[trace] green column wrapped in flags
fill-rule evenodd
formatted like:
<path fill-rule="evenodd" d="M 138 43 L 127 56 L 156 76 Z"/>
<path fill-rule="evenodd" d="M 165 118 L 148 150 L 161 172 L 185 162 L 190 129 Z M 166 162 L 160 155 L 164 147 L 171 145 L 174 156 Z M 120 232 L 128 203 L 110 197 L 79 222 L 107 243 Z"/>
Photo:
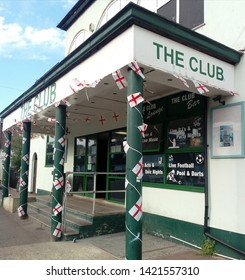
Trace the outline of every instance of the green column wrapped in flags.
<path fill-rule="evenodd" d="M 62 224 L 63 196 L 65 179 L 64 176 L 64 163 L 65 145 L 66 115 L 66 105 L 60 105 L 56 107 L 56 115 L 55 134 L 55 138 L 54 161 L 53 183 L 52 192 L 52 202 L 51 225 L 51 229 L 52 237 L 53 241 L 57 241 L 62 239 Z"/>
<path fill-rule="evenodd" d="M 144 100 L 142 96 L 143 90 L 143 74 L 139 68 L 135 69 L 128 69 L 128 79 L 127 98 L 128 102 L 127 109 L 127 141 L 124 142 L 124 149 L 126 153 L 126 177 L 125 181 L 126 193 L 126 259 L 131 260 L 138 260 L 142 259 L 142 223 L 141 219 L 142 215 L 142 183 L 143 169 L 142 146 L 142 129 L 144 125 L 143 123 L 142 108 L 142 103 Z"/>
<path fill-rule="evenodd" d="M 29 160 L 30 146 L 31 126 L 31 122 L 23 122 L 23 127 L 22 144 L 21 165 L 20 182 L 19 180 L 20 192 L 20 201 L 18 209 L 18 213 L 21 218 L 22 219 L 26 219 L 28 216 L 27 211 L 28 191 L 28 186 Z"/>
<path fill-rule="evenodd" d="M 3 158 L 4 163 L 3 166 L 2 191 L 2 204 L 5 197 L 8 197 L 9 191 L 8 186 L 9 188 L 9 180 L 10 162 L 11 144 L 11 132 L 8 131 L 4 133 L 5 139 L 4 149 Z"/>

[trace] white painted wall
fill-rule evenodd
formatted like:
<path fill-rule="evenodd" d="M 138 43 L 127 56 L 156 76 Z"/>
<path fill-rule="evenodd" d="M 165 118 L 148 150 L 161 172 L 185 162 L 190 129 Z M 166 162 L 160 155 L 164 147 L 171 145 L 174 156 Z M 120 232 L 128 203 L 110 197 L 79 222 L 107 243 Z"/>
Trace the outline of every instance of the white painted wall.
<path fill-rule="evenodd" d="M 29 173 L 29 179 L 28 190 L 29 192 L 33 190 L 32 181 L 33 175 L 33 171 L 31 167 L 33 166 L 33 156 L 35 152 L 37 155 L 37 171 L 36 188 L 44 190 L 49 191 L 51 192 L 52 186 L 52 175 L 53 167 L 45 167 L 46 151 L 46 141 L 47 143 L 46 137 L 43 139 L 40 137 L 36 138 L 31 139 L 30 154 L 30 160 L 29 164 L 30 168 Z"/>
<path fill-rule="evenodd" d="M 184 221 L 198 224 L 203 225 L 204 217 L 204 193 L 199 193 L 182 191 L 166 189 L 157 188 L 143 187 L 143 211 L 153 214 L 166 217 Z"/>
<path fill-rule="evenodd" d="M 224 44 L 237 50 L 245 49 L 245 28 L 244 21 L 245 1 L 241 0 L 230 1 L 224 0 L 205 0 L 204 20 L 205 24 L 200 28 L 199 27 L 196 31 L 211 38 Z"/>

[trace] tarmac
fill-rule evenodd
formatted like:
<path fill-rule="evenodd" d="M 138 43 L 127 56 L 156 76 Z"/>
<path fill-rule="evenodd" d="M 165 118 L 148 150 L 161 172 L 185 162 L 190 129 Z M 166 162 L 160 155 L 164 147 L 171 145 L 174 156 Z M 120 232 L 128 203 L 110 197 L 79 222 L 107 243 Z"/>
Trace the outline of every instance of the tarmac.
<path fill-rule="evenodd" d="M 10 213 L 0 206 L 0 260 L 125 260 L 125 232 L 100 236 L 72 241 L 65 241 L 53 242 L 51 239 L 51 233 L 50 228 L 45 227 L 36 221 L 30 218 L 22 221 L 16 213 Z M 142 260 L 225 260 L 226 258 L 222 256 L 203 256 L 200 249 L 191 247 L 180 243 L 172 242 L 163 238 L 143 233 L 142 244 Z"/>

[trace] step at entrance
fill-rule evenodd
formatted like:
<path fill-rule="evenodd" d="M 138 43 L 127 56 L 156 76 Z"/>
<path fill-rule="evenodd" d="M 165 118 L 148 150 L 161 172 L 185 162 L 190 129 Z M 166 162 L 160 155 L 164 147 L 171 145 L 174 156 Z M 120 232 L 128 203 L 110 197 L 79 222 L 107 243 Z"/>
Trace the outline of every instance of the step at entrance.
<path fill-rule="evenodd" d="M 125 230 L 125 211 L 124 206 L 111 203 L 96 198 L 96 211 L 92 216 L 91 209 L 93 208 L 92 201 L 93 199 L 73 196 L 72 197 L 68 197 L 66 205 L 67 205 L 65 213 L 63 213 L 63 236 L 65 240 L 80 239 L 99 235 L 120 232 Z M 35 202 L 28 203 L 28 213 L 30 218 L 34 219 L 42 225 L 42 226 L 51 228 L 51 196 L 37 196 Z"/>

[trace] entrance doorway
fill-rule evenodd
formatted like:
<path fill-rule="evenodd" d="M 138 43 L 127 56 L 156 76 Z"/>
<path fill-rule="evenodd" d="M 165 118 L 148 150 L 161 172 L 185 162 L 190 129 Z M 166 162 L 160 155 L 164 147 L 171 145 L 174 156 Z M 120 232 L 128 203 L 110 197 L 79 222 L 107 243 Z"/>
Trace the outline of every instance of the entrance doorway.
<path fill-rule="evenodd" d="M 107 172 L 108 158 L 108 142 L 110 138 L 110 134 L 108 133 L 103 133 L 98 135 L 97 142 L 97 172 Z M 105 174 L 98 174 L 97 177 L 96 187 L 97 191 L 104 191 L 106 190 L 107 180 L 107 175 Z M 98 198 L 102 198 L 105 199 L 106 197 L 106 193 L 99 193 L 95 196 Z"/>

